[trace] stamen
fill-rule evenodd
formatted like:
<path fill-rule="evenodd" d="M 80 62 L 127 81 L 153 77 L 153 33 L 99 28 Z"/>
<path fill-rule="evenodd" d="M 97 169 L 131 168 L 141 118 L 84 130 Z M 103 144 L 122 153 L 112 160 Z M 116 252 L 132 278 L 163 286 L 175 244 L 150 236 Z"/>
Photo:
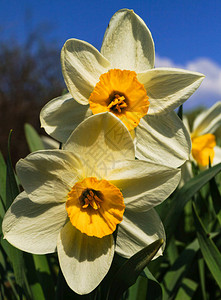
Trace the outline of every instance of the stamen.
<path fill-rule="evenodd" d="M 122 95 L 121 97 L 119 94 L 115 94 L 113 99 L 108 106 L 108 108 L 116 112 L 117 110 L 120 114 L 122 110 L 122 109 L 127 107 L 127 105 L 125 101 L 126 100 L 124 96 Z"/>
<path fill-rule="evenodd" d="M 99 202 L 103 202 L 102 201 L 96 194 L 96 191 L 91 189 L 86 189 L 82 194 L 80 198 L 81 204 L 82 202 L 82 208 L 86 208 L 90 205 L 92 208 L 96 210 L 100 208 L 100 206 Z"/>

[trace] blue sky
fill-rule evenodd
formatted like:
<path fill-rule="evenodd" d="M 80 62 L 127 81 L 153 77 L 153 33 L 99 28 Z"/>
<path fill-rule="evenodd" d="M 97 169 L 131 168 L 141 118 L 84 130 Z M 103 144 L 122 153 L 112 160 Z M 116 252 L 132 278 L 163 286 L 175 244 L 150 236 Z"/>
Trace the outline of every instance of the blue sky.
<path fill-rule="evenodd" d="M 48 31 L 42 26 L 42 33 L 51 41 L 53 40 L 60 49 L 66 40 L 73 37 L 88 41 L 100 50 L 104 32 L 112 15 L 119 9 L 124 8 L 129 8 L 134 10 L 145 22 L 152 33 L 155 44 L 157 57 L 156 62 L 156 66 L 164 66 L 179 67 L 196 71 L 202 72 L 207 76 L 200 88 L 190 99 L 185 105 L 187 109 L 200 105 L 210 106 L 216 101 L 221 99 L 221 0 L 202 0 L 198 1 L 182 0 L 148 0 L 125 1 L 71 0 L 38 1 L 24 0 L 15 1 L 9 0 L 0 0 L 0 38 L 5 39 L 9 37 L 15 37 L 22 43 L 31 30 L 44 23 L 50 28 Z"/>

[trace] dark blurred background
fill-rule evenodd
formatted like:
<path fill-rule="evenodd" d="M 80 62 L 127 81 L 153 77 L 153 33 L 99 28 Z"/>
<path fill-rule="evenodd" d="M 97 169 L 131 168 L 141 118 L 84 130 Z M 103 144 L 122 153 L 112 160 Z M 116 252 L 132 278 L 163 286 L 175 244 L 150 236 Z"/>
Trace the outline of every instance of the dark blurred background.
<path fill-rule="evenodd" d="M 17 162 L 19 158 L 25 157 L 29 152 L 24 133 L 24 123 L 30 123 L 41 134 L 45 134 L 43 129 L 40 129 L 39 114 L 42 107 L 50 100 L 62 94 L 65 87 L 61 72 L 60 61 L 60 50 L 56 43 L 46 43 L 43 33 L 42 27 L 40 31 L 37 29 L 29 34 L 25 42 L 20 45 L 16 39 L 11 38 L 0 43 L 0 150 L 5 158 L 7 153 L 7 143 L 9 132 L 13 129 L 11 141 L 11 153 L 13 164 Z"/>

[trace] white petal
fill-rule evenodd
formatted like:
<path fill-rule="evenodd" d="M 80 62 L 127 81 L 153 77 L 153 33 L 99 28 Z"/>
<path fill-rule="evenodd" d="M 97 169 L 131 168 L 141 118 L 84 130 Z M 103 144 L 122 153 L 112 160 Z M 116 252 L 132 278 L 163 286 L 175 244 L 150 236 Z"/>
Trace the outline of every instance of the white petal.
<path fill-rule="evenodd" d="M 127 258 L 131 257 L 133 255 L 145 247 L 152 243 L 158 239 L 163 238 L 165 242 L 166 239 L 164 228 L 162 223 L 158 215 L 154 209 L 144 212 L 135 212 L 126 210 L 124 214 L 123 221 L 119 224 L 118 228 L 116 246 L 116 252 L 120 255 Z M 155 256 L 154 259 L 161 255 L 165 247 L 165 243 L 164 243 Z"/>
<path fill-rule="evenodd" d="M 64 149 L 75 152 L 81 159 L 84 169 L 84 177 L 94 176 L 98 178 L 105 178 L 110 170 L 112 170 L 117 162 L 126 159 L 134 159 L 135 155 L 134 150 L 134 144 L 129 132 L 123 123 L 116 116 L 107 112 L 94 115 L 88 118 L 79 125 L 75 130 L 67 142 L 64 146 Z"/>
<path fill-rule="evenodd" d="M 79 294 L 87 294 L 97 287 L 107 273 L 111 265 L 114 253 L 114 244 L 112 235 L 106 236 L 102 238 L 90 237 L 75 229 L 69 221 L 61 231 L 58 240 L 57 248 L 59 261 L 62 272 L 70 288 Z"/>
<path fill-rule="evenodd" d="M 42 134 L 41 139 L 42 140 L 44 147 L 44 149 L 59 149 L 60 143 L 53 139 L 53 138 L 43 135 Z"/>
<path fill-rule="evenodd" d="M 221 102 L 218 102 L 215 104 L 209 109 L 205 111 L 198 115 L 194 121 L 193 128 L 193 132 L 195 136 L 203 135 L 209 133 L 214 133 L 219 126 L 221 126 Z"/>
<path fill-rule="evenodd" d="M 144 22 L 139 16 L 135 14 L 133 10 L 123 9 L 117 11 L 111 19 L 105 33 L 102 45 L 101 52 L 112 64 L 112 68 L 117 68 L 122 69 L 133 70 L 137 72 L 141 72 L 154 67 L 155 52 L 154 51 L 154 44 L 151 33 Z"/>
<path fill-rule="evenodd" d="M 180 188 L 187 182 L 192 178 L 193 178 L 192 165 L 191 160 L 187 160 L 181 167 L 181 180 L 179 184 L 179 188 Z"/>
<path fill-rule="evenodd" d="M 48 134 L 57 140 L 63 143 L 67 141 L 68 138 L 74 129 L 85 119 L 92 114 L 92 113 L 88 105 L 82 105 L 73 99 L 69 93 L 62 96 L 56 98 L 48 102 L 42 109 L 40 113 L 40 117 L 41 127 L 43 127 Z"/>
<path fill-rule="evenodd" d="M 185 126 L 189 134 L 190 134 L 191 130 L 190 132 L 190 127 L 188 119 L 184 114 L 183 116 L 183 120 L 182 118 L 183 123 Z"/>
<path fill-rule="evenodd" d="M 80 103 L 85 105 L 88 104 L 88 100 L 92 91 L 93 91 L 94 87 L 99 80 L 100 75 L 106 72 L 110 69 L 110 64 L 102 54 L 100 54 L 98 50 L 88 43 L 80 40 L 75 39 L 71 39 L 66 41 L 61 51 L 61 63 L 63 75 L 67 86 L 69 91 L 74 99 Z"/>
<path fill-rule="evenodd" d="M 179 106 L 189 98 L 195 91 L 198 88 L 205 76 L 201 73 L 193 72 L 181 69 L 171 68 L 157 68 L 141 73 L 137 74 L 138 79 L 144 86 L 146 89 L 148 97 L 149 95 L 150 106 L 148 112 L 149 115 L 159 114 L 163 114 L 172 111 Z"/>
<path fill-rule="evenodd" d="M 33 152 L 24 159 L 19 160 L 16 166 L 16 170 L 21 183 L 29 198 L 33 201 L 39 203 L 65 202 L 67 198 L 67 195 L 73 185 L 82 178 L 80 174 L 82 168 L 80 160 L 73 154 L 63 150 L 43 150 L 41 151 Z"/>
<path fill-rule="evenodd" d="M 213 160 L 213 164 L 211 165 L 215 165 L 221 162 L 221 148 L 217 146 L 214 147 L 215 155 Z"/>
<path fill-rule="evenodd" d="M 3 222 L 2 227 L 5 240 L 6 239 L 14 246 L 24 251 L 36 254 L 43 254 L 55 252 L 56 248 L 57 240 L 60 230 L 66 222 L 67 214 L 64 203 L 55 203 L 41 204 L 35 203 L 30 200 L 25 192 L 21 192 L 17 197 L 6 213 Z"/>
<path fill-rule="evenodd" d="M 176 169 L 170 168 L 166 166 L 159 165 L 144 161 L 136 160 L 130 161 L 124 161 L 120 163 L 116 164 L 115 168 L 109 175 L 107 179 L 121 190 L 123 195 L 125 204 L 128 209 L 134 209 L 134 211 L 146 211 L 159 204 L 163 201 L 174 191 L 178 184 L 180 180 L 181 173 L 180 169 Z"/>
<path fill-rule="evenodd" d="M 171 112 L 171 113 L 159 116 L 153 116 L 147 115 L 143 118 L 141 120 L 136 130 L 137 143 L 136 144 L 136 158 L 150 161 L 176 168 L 183 164 L 189 157 L 191 149 L 191 142 L 189 134 L 183 123 L 176 114 L 175 112 Z"/>

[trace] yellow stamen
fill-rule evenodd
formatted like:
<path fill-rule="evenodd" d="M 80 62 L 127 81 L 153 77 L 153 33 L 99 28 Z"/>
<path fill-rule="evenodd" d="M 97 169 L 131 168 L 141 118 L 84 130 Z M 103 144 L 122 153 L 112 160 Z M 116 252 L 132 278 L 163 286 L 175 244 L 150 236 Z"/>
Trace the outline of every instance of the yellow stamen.
<path fill-rule="evenodd" d="M 82 202 L 84 202 L 84 205 L 83 203 L 82 208 L 87 208 L 89 204 L 90 205 L 96 210 L 96 209 L 100 208 L 99 202 L 103 202 L 102 201 L 96 194 L 96 191 L 95 191 L 91 189 L 88 189 L 84 191 L 82 195 Z"/>
<path fill-rule="evenodd" d="M 112 111 L 116 113 L 117 110 L 120 114 L 122 111 L 122 109 L 127 107 L 127 105 L 125 101 L 125 97 L 123 96 L 121 96 L 117 94 L 116 95 L 115 93 L 114 98 L 108 106 L 108 108 Z"/>
<path fill-rule="evenodd" d="M 102 112 L 109 111 L 113 113 L 122 120 L 129 130 L 133 129 L 138 125 L 141 118 L 146 115 L 149 107 L 149 103 L 147 94 L 145 89 L 143 85 L 137 79 L 137 74 L 133 71 L 116 69 L 112 69 L 105 73 L 100 76 L 100 81 L 96 85 L 93 91 L 90 96 L 89 101 L 90 107 L 93 113 L 96 114 Z"/>
<path fill-rule="evenodd" d="M 209 159 L 212 165 L 212 163 L 214 158 L 215 152 L 214 153 L 214 148 L 216 145 L 215 135 L 209 133 L 204 135 L 196 137 L 192 137 L 192 154 L 194 158 L 200 166 L 205 166 L 209 165 Z"/>
<path fill-rule="evenodd" d="M 81 181 L 76 183 L 68 194 L 68 198 L 66 202 L 66 209 L 71 223 L 79 230 L 89 236 L 95 236 L 99 238 L 111 234 L 115 230 L 117 225 L 122 221 L 125 208 L 122 194 L 118 188 L 106 180 L 98 180 L 94 177 L 88 177 Z"/>

